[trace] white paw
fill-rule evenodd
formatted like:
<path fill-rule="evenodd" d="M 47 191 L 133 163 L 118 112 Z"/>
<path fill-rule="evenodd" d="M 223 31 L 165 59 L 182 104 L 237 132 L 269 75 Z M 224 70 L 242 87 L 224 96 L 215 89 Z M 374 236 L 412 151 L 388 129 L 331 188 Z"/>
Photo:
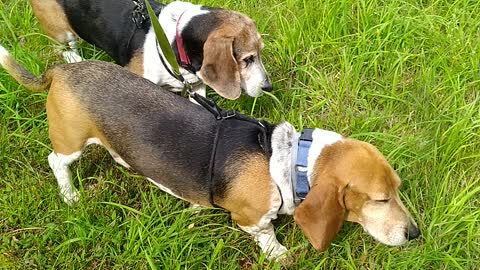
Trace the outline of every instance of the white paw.
<path fill-rule="evenodd" d="M 203 210 L 207 208 L 203 206 L 198 204 L 191 203 L 189 207 L 192 211 L 192 213 L 197 214 L 195 215 L 199 216 L 203 215 L 202 209 Z"/>
<path fill-rule="evenodd" d="M 191 209 L 196 209 L 200 210 L 204 208 L 206 208 L 199 204 L 191 203 L 189 207 Z"/>
<path fill-rule="evenodd" d="M 74 63 L 83 61 L 82 57 L 77 53 L 79 52 L 73 51 L 65 51 L 62 53 L 63 57 L 67 63 Z"/>
<path fill-rule="evenodd" d="M 290 262 L 291 258 L 290 254 L 288 253 L 288 249 L 284 246 L 280 244 L 274 246 L 273 247 L 268 253 L 267 258 L 270 260 L 272 260 L 280 262 Z"/>
<path fill-rule="evenodd" d="M 78 190 L 74 190 L 70 192 L 61 192 L 61 194 L 60 194 L 63 198 L 64 202 L 71 206 L 72 205 L 78 202 L 80 197 L 80 194 Z"/>

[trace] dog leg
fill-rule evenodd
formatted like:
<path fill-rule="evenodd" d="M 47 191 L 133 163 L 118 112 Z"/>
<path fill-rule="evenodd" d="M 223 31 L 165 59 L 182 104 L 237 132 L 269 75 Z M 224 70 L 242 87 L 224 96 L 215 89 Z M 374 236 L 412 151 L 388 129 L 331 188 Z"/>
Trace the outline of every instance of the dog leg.
<path fill-rule="evenodd" d="M 277 218 L 277 214 L 282 203 L 282 199 L 278 190 L 277 187 L 269 183 L 270 187 L 272 190 L 270 199 L 268 198 L 270 206 L 264 210 L 256 204 L 248 204 L 234 212 L 232 212 L 232 217 L 238 224 L 241 229 L 253 236 L 255 241 L 269 260 L 275 260 L 287 263 L 291 260 L 286 247 L 279 243 L 275 236 L 274 227 L 271 221 Z"/>
<path fill-rule="evenodd" d="M 254 237 L 254 239 L 261 249 L 263 253 L 267 255 L 268 260 L 289 261 L 288 251 L 286 247 L 279 243 L 275 236 L 273 224 L 270 222 L 264 223 L 260 222 L 257 226 L 239 226 L 242 230 L 248 233 Z"/>
<path fill-rule="evenodd" d="M 60 76 L 56 76 L 54 82 L 50 88 L 46 103 L 46 107 L 49 129 L 49 137 L 53 147 L 53 151 L 48 158 L 49 164 L 54 173 L 60 188 L 60 193 L 67 204 L 71 204 L 77 202 L 79 198 L 79 193 L 71 183 L 71 173 L 69 169 L 69 165 L 80 157 L 84 148 L 87 144 L 89 137 L 98 138 L 104 138 L 103 134 L 98 131 L 93 120 L 90 115 L 83 107 L 77 97 L 73 93 L 74 91 L 68 83 L 64 82 L 64 77 Z"/>
<path fill-rule="evenodd" d="M 214 198 L 216 203 L 223 208 L 231 212 L 232 219 L 236 221 L 240 228 L 254 237 L 254 239 L 268 259 L 288 262 L 290 258 L 286 247 L 280 244 L 276 238 L 273 225 L 271 221 L 276 218 L 279 210 L 282 204 L 282 198 L 278 189 L 271 177 L 269 170 L 269 163 L 266 156 L 259 154 L 250 154 L 245 156 L 241 164 L 237 163 L 233 163 L 235 166 L 230 165 L 241 172 L 230 187 L 227 193 L 221 198 Z M 241 159 L 237 157 L 236 162 Z"/>
<path fill-rule="evenodd" d="M 70 205 L 79 201 L 79 193 L 77 189 L 72 185 L 71 180 L 71 172 L 69 168 L 69 165 L 80 157 L 82 152 L 79 151 L 68 155 L 64 155 L 59 153 L 52 152 L 48 157 L 49 164 L 54 173 L 60 188 L 60 193 L 66 203 Z"/>
<path fill-rule="evenodd" d="M 71 49 L 66 51 L 62 52 L 63 57 L 67 63 L 74 63 L 83 61 L 83 60 L 78 51 L 77 46 L 77 42 L 76 38 L 74 34 L 70 32 L 65 33 L 67 37 L 68 47 Z"/>

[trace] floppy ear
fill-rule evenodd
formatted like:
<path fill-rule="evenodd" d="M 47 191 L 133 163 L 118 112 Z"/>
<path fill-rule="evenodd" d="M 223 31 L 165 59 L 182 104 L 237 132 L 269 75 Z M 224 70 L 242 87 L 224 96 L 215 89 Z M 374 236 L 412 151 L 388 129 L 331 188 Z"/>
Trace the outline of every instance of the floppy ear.
<path fill-rule="evenodd" d="M 236 99 L 241 95 L 240 76 L 238 66 L 233 54 L 233 45 L 234 37 L 229 37 L 221 36 L 217 34 L 213 34 L 211 37 L 210 35 L 204 45 L 204 56 L 202 66 L 199 72 L 201 79 L 223 97 L 229 99 Z"/>
<path fill-rule="evenodd" d="M 294 213 L 295 222 L 299 225 L 315 249 L 321 252 L 327 249 L 329 245 L 333 240 L 340 229 L 345 217 L 345 208 L 339 204 L 339 193 L 335 185 L 329 183 L 327 184 L 314 185 L 304 200 L 296 209 Z"/>

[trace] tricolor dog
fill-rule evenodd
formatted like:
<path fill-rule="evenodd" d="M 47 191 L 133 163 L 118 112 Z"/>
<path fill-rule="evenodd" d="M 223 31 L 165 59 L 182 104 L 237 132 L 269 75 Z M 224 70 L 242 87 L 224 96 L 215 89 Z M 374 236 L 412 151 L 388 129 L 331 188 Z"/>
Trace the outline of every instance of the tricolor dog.
<path fill-rule="evenodd" d="M 277 241 L 271 221 L 279 214 L 292 215 L 314 247 L 321 251 L 326 250 L 345 220 L 358 223 L 377 240 L 388 245 L 399 245 L 419 236 L 419 229 L 399 197 L 400 178 L 379 151 L 371 144 L 344 137 L 336 133 L 319 129 L 307 129 L 298 134 L 288 122 L 273 124 L 247 117 L 231 111 L 225 111 L 201 98 L 198 106 L 179 96 L 167 91 L 155 91 L 158 86 L 114 64 L 93 61 L 54 66 L 39 77 L 32 75 L 16 62 L 4 49 L 0 47 L 0 62 L 13 77 L 30 90 L 37 91 L 49 89 L 46 107 L 49 127 L 49 134 L 53 148 L 48 160 L 58 182 L 63 200 L 70 204 L 79 200 L 79 193 L 72 184 L 69 165 L 80 157 L 85 147 L 93 143 L 103 145 L 117 162 L 140 173 L 164 191 L 194 204 L 220 207 L 229 211 L 241 229 L 252 235 L 264 253 L 271 259 L 282 257 L 288 250 Z"/>
<path fill-rule="evenodd" d="M 220 95 L 229 99 L 238 99 L 242 89 L 250 96 L 258 96 L 264 91 L 272 91 L 272 86 L 261 60 L 261 50 L 265 46 L 253 20 L 241 13 L 182 2 L 173 2 L 167 5 L 149 1 L 156 13 L 181 67 L 182 76 L 193 86 L 193 91 L 205 96 L 205 83 Z M 30 0 L 32 8 L 42 27 L 47 34 L 62 44 L 68 44 L 69 50 L 62 53 L 67 62 L 77 62 L 82 60 L 77 50 L 76 36 L 102 49 L 120 65 L 125 66 L 131 71 L 171 91 L 181 91 L 184 85 L 170 74 L 171 69 L 158 46 L 153 28 L 150 23 L 142 0 Z"/>

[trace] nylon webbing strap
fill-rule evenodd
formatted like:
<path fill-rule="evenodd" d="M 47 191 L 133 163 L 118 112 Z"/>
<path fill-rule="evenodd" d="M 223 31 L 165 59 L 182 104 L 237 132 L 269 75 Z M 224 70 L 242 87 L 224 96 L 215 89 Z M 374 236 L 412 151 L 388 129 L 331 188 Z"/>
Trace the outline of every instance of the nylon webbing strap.
<path fill-rule="evenodd" d="M 231 119 L 243 121 L 256 125 L 260 130 L 258 139 L 260 146 L 267 154 L 271 155 L 271 146 L 268 138 L 266 125 L 257 119 L 239 114 L 232 110 L 225 110 L 220 107 L 212 100 L 206 98 L 196 93 L 191 93 L 190 97 L 207 110 L 217 119 L 215 135 L 213 142 L 212 151 L 209 163 L 208 175 L 209 197 L 209 201 L 212 206 L 217 207 L 214 201 L 215 186 L 214 179 L 215 159 L 217 151 L 217 147 L 221 136 L 221 131 L 225 120 Z"/>
<path fill-rule="evenodd" d="M 308 163 L 308 155 L 313 139 L 312 137 L 313 129 L 309 129 L 307 128 L 302 131 L 298 141 L 298 146 L 297 157 L 295 165 L 296 178 L 297 178 L 296 188 L 295 192 L 300 200 L 303 201 L 307 195 L 310 189 L 307 173 Z"/>

